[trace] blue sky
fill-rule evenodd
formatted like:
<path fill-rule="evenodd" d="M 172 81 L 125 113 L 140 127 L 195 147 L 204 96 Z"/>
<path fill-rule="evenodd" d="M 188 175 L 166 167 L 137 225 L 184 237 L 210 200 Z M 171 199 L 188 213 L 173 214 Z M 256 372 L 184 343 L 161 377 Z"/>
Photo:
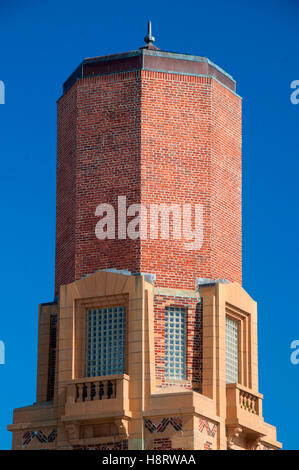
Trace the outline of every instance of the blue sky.
<path fill-rule="evenodd" d="M 299 408 L 298 403 L 299 367 L 290 363 L 290 342 L 299 338 L 299 308 L 296 299 L 298 280 L 298 179 L 299 153 L 298 138 L 299 106 L 290 102 L 290 83 L 299 78 L 298 59 L 299 2 L 295 0 L 191 1 L 152 1 L 148 4 L 136 1 L 112 2 L 65 0 L 40 1 L 0 0 L 0 78 L 6 86 L 6 105 L 0 105 L 1 207 L 1 291 L 0 340 L 4 341 L 6 349 L 6 364 L 0 366 L 0 449 L 10 449 L 11 437 L 5 426 L 12 421 L 12 408 L 31 404 L 35 401 L 38 303 L 53 300 L 55 227 L 56 101 L 61 96 L 62 84 L 83 58 L 132 50 L 142 46 L 148 18 L 152 20 L 156 44 L 163 50 L 206 56 L 237 79 L 237 91 L 243 98 L 243 259 L 244 287 L 259 304 L 259 355 L 260 389 L 265 398 L 263 404 L 265 420 L 278 426 L 278 439 L 283 442 L 285 449 L 299 449 Z"/>

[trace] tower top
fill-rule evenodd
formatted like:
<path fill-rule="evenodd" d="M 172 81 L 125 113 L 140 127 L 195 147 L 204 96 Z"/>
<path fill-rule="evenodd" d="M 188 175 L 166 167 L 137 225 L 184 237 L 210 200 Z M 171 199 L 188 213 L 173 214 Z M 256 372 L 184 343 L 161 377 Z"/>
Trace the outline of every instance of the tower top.
<path fill-rule="evenodd" d="M 236 83 L 232 76 L 227 73 L 207 58 L 193 55 L 180 53 L 163 51 L 154 45 L 155 38 L 152 34 L 152 22 L 148 20 L 148 28 L 147 35 L 143 38 L 146 44 L 138 49 L 116 54 L 86 58 L 81 63 L 68 78 L 63 85 L 63 94 L 78 80 L 90 76 L 96 76 L 129 71 L 146 70 L 176 74 L 182 74 L 192 76 L 201 76 L 213 77 L 235 93 L 236 89 Z"/>
<path fill-rule="evenodd" d="M 144 38 L 144 40 L 146 44 L 147 45 L 140 48 L 141 49 L 150 49 L 159 50 L 159 48 L 155 46 L 154 47 L 155 38 L 152 34 L 152 25 L 151 21 L 148 21 L 148 30 L 147 34 Z"/>

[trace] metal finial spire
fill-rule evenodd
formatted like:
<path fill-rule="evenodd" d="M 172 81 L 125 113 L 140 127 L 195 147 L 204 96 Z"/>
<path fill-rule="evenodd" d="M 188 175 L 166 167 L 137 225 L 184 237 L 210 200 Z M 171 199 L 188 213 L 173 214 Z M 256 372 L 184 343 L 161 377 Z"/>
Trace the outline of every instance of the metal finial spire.
<path fill-rule="evenodd" d="M 155 38 L 152 35 L 152 28 L 151 21 L 148 21 L 148 33 L 146 37 L 145 35 L 144 41 L 148 44 L 150 45 L 154 43 L 155 42 Z"/>
<path fill-rule="evenodd" d="M 147 44 L 139 48 L 142 50 L 161 50 L 153 44 L 155 40 L 155 39 L 152 35 L 152 28 L 151 21 L 148 21 L 148 34 L 145 36 L 144 41 Z"/>

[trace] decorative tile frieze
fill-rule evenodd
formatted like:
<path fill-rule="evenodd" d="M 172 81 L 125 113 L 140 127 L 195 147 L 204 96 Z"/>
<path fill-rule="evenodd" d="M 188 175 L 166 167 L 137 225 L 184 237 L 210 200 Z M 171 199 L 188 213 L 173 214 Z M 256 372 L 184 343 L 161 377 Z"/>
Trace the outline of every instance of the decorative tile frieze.
<path fill-rule="evenodd" d="M 199 430 L 201 433 L 205 430 L 208 436 L 214 437 L 216 433 L 217 429 L 217 425 L 215 423 L 214 425 L 210 424 L 207 420 L 203 419 L 199 419 Z"/>
<path fill-rule="evenodd" d="M 172 425 L 175 430 L 178 431 L 182 430 L 182 418 L 177 417 L 173 417 L 169 418 L 170 417 L 164 417 L 158 425 L 154 424 L 150 419 L 145 419 L 145 428 L 151 433 L 163 433 L 169 424 Z"/>
<path fill-rule="evenodd" d="M 42 430 L 28 431 L 23 434 L 22 447 L 29 445 L 34 438 L 36 438 L 39 442 L 44 443 L 51 443 L 55 441 L 57 436 L 57 429 L 53 429 L 49 434 L 48 437 Z"/>

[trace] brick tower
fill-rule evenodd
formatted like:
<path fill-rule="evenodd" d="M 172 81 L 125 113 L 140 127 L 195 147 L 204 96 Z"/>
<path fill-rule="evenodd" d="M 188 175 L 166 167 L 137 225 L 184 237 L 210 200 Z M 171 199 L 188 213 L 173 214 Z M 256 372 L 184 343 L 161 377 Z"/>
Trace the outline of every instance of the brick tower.
<path fill-rule="evenodd" d="M 56 266 L 54 302 L 39 305 L 37 400 L 34 405 L 14 410 L 14 423 L 8 427 L 13 433 L 13 448 L 51 449 L 274 449 L 279 447 L 274 427 L 264 422 L 262 415 L 262 396 L 258 390 L 257 341 L 257 303 L 242 289 L 241 228 L 241 99 L 237 94 L 233 78 L 206 58 L 162 51 L 155 46 L 150 26 L 144 47 L 130 52 L 84 60 L 64 84 L 62 97 L 58 101 Z"/>

